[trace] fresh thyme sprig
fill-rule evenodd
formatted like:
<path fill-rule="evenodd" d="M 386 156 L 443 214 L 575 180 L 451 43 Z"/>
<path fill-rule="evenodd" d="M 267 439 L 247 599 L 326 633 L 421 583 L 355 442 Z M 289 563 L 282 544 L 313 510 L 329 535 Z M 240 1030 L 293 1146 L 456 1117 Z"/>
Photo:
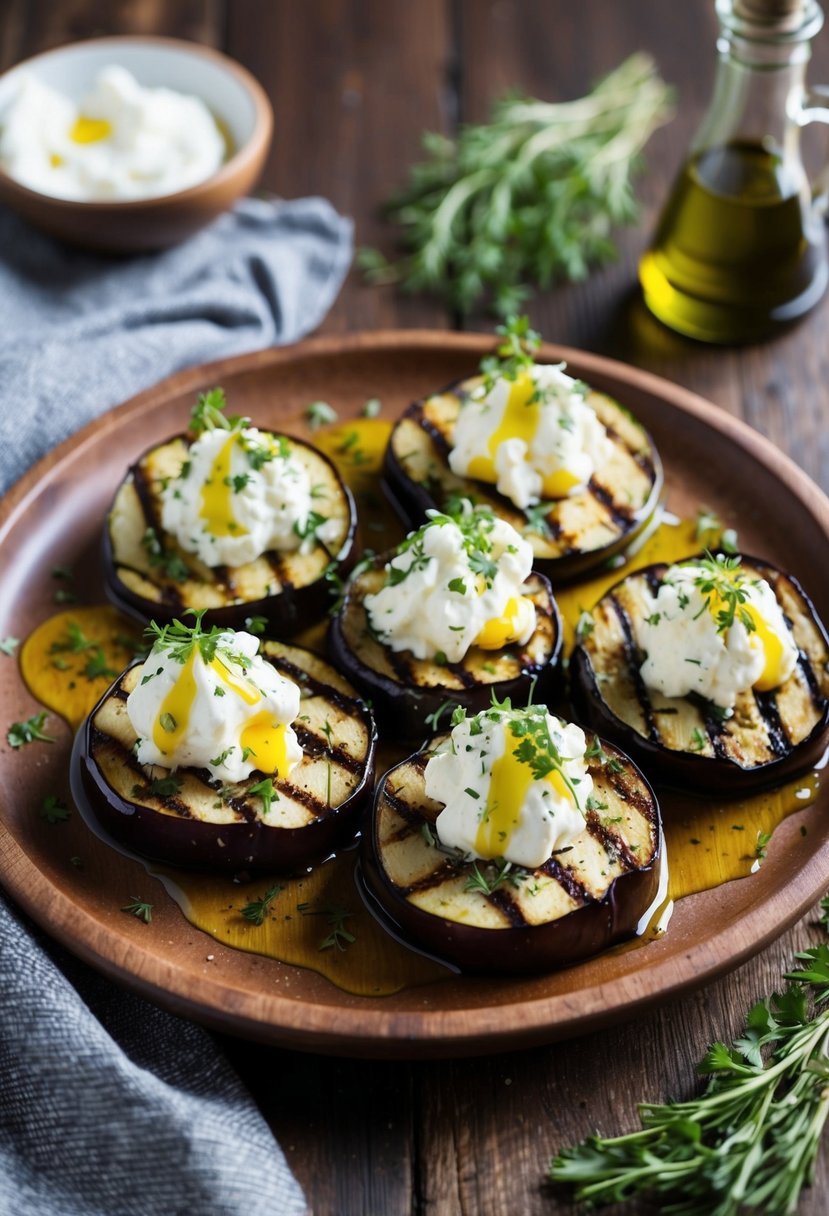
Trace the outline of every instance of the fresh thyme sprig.
<path fill-rule="evenodd" d="M 681 1216 L 735 1216 L 752 1211 L 768 1216 L 790 1216 L 796 1211 L 801 1190 L 811 1179 L 829 1107 L 829 946 L 823 944 L 795 955 L 795 967 L 783 977 L 790 982 L 785 990 L 760 1002 L 749 1011 L 743 1032 L 730 1046 L 713 1043 L 698 1069 L 710 1081 L 700 1097 L 664 1105 L 646 1103 L 639 1106 L 642 1129 L 610 1140 L 595 1135 L 574 1148 L 562 1150 L 551 1163 L 551 1178 L 574 1188 L 575 1197 L 594 1207 L 644 1196 L 657 1202 L 658 1210 Z"/>
<path fill-rule="evenodd" d="M 521 882 L 526 880 L 529 876 L 529 872 L 514 865 L 503 858 L 497 858 L 480 866 L 477 861 L 471 863 L 471 871 L 464 886 L 464 892 L 479 892 L 485 895 L 490 895 L 506 883 L 517 889 Z"/>
<path fill-rule="evenodd" d="M 545 287 L 554 279 L 583 279 L 591 266 L 606 261 L 616 253 L 610 235 L 614 226 L 634 220 L 637 214 L 631 184 L 642 150 L 653 131 L 670 118 L 670 94 L 649 55 L 635 53 L 601 81 L 588 96 L 560 104 L 509 95 L 495 104 L 490 123 L 463 126 L 456 141 L 436 133 L 423 136 L 426 159 L 412 168 L 408 186 L 388 204 L 389 217 L 402 227 L 403 259 L 391 264 L 377 250 L 363 250 L 359 259 L 369 282 L 399 282 L 407 290 L 437 293 L 462 314 L 487 299 L 499 315 L 511 314 L 530 293 L 530 284 Z"/>
<path fill-rule="evenodd" d="M 139 898 L 133 896 L 127 905 L 122 906 L 121 911 L 128 913 L 143 921 L 143 923 L 150 925 L 152 919 L 152 914 L 153 904 L 143 901 Z"/>
<path fill-rule="evenodd" d="M 319 951 L 335 948 L 341 952 L 356 941 L 356 936 L 345 927 L 346 920 L 352 919 L 354 914 L 340 906 L 329 906 L 317 907 L 306 902 L 297 904 L 297 910 L 304 916 L 325 916 L 327 926 L 332 930 L 323 937 L 318 946 Z"/>

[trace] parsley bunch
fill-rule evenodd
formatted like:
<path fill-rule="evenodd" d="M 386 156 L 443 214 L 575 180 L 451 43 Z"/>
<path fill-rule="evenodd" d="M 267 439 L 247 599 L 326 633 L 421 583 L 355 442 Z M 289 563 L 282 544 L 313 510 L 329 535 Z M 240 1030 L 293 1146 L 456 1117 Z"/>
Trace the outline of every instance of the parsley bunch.
<path fill-rule="evenodd" d="M 402 228 L 403 259 L 391 264 L 375 250 L 363 250 L 359 260 L 370 282 L 400 282 L 407 291 L 432 291 L 462 314 L 488 298 L 497 313 L 507 316 L 530 294 L 529 284 L 547 287 L 554 279 L 584 279 L 591 265 L 602 263 L 616 254 L 610 235 L 613 227 L 637 218 L 631 180 L 649 136 L 670 117 L 670 93 L 648 55 L 635 53 L 598 83 L 588 96 L 557 104 L 511 95 L 495 103 L 490 123 L 463 126 L 456 141 L 436 133 L 423 136 L 426 159 L 412 168 L 408 186 L 388 203 L 388 213 Z"/>
<path fill-rule="evenodd" d="M 733 1216 L 752 1211 L 768 1216 L 789 1216 L 796 1211 L 801 1189 L 810 1181 L 829 1107 L 829 946 L 823 944 L 795 955 L 796 968 L 786 974 L 789 987 L 754 1006 L 748 1013 L 743 1033 L 730 1046 L 714 1043 L 699 1066 L 700 1073 L 711 1079 L 702 1095 L 685 1102 L 640 1105 L 641 1130 L 606 1140 L 595 1135 L 576 1147 L 561 1151 L 551 1164 L 552 1179 L 573 1186 L 576 1198 L 596 1206 L 645 1196 L 658 1201 L 658 1210 L 681 1216 Z"/>

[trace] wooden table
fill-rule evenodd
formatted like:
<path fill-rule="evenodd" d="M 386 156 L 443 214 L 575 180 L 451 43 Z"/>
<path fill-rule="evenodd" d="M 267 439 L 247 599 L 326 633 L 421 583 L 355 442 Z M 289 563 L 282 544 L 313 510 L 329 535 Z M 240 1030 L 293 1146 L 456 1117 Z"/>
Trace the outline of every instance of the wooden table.
<path fill-rule="evenodd" d="M 275 104 L 276 131 L 262 185 L 288 197 L 321 193 L 355 219 L 357 244 L 389 244 L 377 205 L 402 181 L 425 128 L 452 132 L 459 121 L 483 119 L 493 98 L 512 87 L 549 99 L 575 97 L 632 50 L 648 49 L 677 91 L 677 116 L 647 149 L 648 170 L 639 183 L 643 222 L 620 237 L 619 262 L 580 285 L 555 288 L 531 304 L 532 321 L 550 340 L 622 358 L 695 390 L 768 435 L 816 480 L 829 489 L 829 427 L 825 427 L 829 297 L 794 331 L 768 344 L 739 350 L 709 348 L 675 337 L 647 315 L 636 292 L 635 266 L 666 190 L 709 98 L 714 68 L 714 0 L 672 5 L 662 0 L 416 0 L 119 0 L 5 0 L 0 9 L 0 66 L 66 41 L 103 33 L 161 33 L 194 39 L 222 48 L 253 70 Z M 227 1041 L 226 1049 L 259 1101 L 318 1216 L 395 1216 L 403 1214 L 506 1216 L 571 1212 L 569 1203 L 544 1185 L 550 1153 L 597 1128 L 609 1133 L 634 1127 L 636 1100 L 660 1100 L 693 1092 L 695 1065 L 709 1041 L 735 1033 L 747 1007 L 778 986 L 792 953 L 815 938 L 809 917 L 739 971 L 632 1024 L 545 1049 L 462 1062 L 371 1063 L 326 1059 Z M 328 333 L 401 326 L 448 327 L 452 322 L 435 302 L 363 287 L 353 274 L 322 330 Z M 825 1213 L 829 1163 L 826 1152 L 813 1190 L 801 1203 L 803 1216 Z M 829 32 L 818 37 L 811 80 L 829 79 Z M 816 566 L 816 577 L 826 577 L 825 553 Z"/>

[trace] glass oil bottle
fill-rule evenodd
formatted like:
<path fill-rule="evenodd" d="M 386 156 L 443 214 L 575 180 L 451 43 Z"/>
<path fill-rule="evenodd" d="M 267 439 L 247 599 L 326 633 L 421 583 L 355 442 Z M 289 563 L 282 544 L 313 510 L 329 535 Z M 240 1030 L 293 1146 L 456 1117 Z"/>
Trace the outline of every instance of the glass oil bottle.
<path fill-rule="evenodd" d="M 639 271 L 646 304 L 656 317 L 678 332 L 707 342 L 731 344 L 761 340 L 808 311 L 824 295 L 828 276 L 824 222 L 825 198 L 813 196 L 800 156 L 800 128 L 810 121 L 829 121 L 822 90 L 806 91 L 804 80 L 812 39 L 821 27 L 824 15 L 815 0 L 717 0 L 719 65 L 712 102 L 664 210 L 652 247 L 642 256 Z"/>

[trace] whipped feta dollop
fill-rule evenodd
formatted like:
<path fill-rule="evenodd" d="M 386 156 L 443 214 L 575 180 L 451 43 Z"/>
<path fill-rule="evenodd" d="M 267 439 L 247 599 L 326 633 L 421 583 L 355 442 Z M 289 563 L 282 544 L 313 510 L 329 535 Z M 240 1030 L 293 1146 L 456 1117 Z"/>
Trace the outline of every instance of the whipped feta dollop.
<path fill-rule="evenodd" d="M 441 845 L 461 850 L 466 856 L 486 860 L 498 858 L 532 870 L 542 865 L 555 852 L 568 848 L 584 829 L 586 805 L 594 784 L 585 764 L 586 739 L 581 728 L 550 715 L 542 705 L 515 710 L 494 708 L 461 720 L 425 767 L 425 793 L 445 806 L 434 823 Z"/>
<path fill-rule="evenodd" d="M 464 502 L 456 515 L 429 511 L 429 522 L 407 537 L 386 566 L 386 582 L 378 593 L 366 596 L 364 603 L 371 628 L 382 643 L 395 651 L 410 650 L 416 658 L 454 663 L 462 660 L 473 645 L 495 650 L 513 643 L 526 644 L 536 628 L 536 612 L 532 600 L 522 592 L 531 571 L 533 556 L 531 546 L 507 523 L 495 517 L 491 511 Z"/>
<path fill-rule="evenodd" d="M 673 698 L 695 693 L 725 710 L 733 709 L 738 695 L 752 687 L 764 692 L 776 688 L 793 673 L 799 653 L 775 594 L 766 580 L 749 577 L 734 559 L 720 557 L 670 566 L 656 594 L 647 593 L 644 614 L 635 627 L 637 645 L 647 655 L 640 672 L 646 686 Z"/>
<path fill-rule="evenodd" d="M 198 623 L 193 629 L 177 623 L 162 630 L 144 664 L 141 679 L 128 698 L 125 709 L 138 738 L 135 755 L 141 765 L 206 768 L 214 779 L 232 783 L 243 780 L 255 771 L 286 778 L 303 756 L 291 724 L 299 714 L 300 690 L 296 684 L 280 675 L 258 652 L 259 640 L 250 633 L 214 630 L 203 634 Z"/>
<path fill-rule="evenodd" d="M 602 423 L 585 399 L 586 386 L 565 373 L 564 364 L 552 365 L 536 364 L 519 372 L 514 380 L 498 376 L 489 390 L 484 382 L 462 403 L 454 431 L 448 463 L 454 473 L 490 483 L 521 510 L 544 501 L 565 498 L 585 488 L 594 472 L 608 459 L 612 446 Z"/>
<path fill-rule="evenodd" d="M 21 74 L 18 90 L 0 116 L 0 166 L 23 186 L 55 197 L 84 201 L 121 201 L 159 196 L 185 189 L 207 179 L 220 168 L 226 154 L 225 141 L 210 111 L 200 99 L 166 88 L 143 88 L 125 68 L 113 64 L 99 71 L 92 90 L 77 103 L 48 86 L 31 73 Z"/>
<path fill-rule="evenodd" d="M 245 426 L 205 430 L 191 446 L 178 476 L 169 480 L 161 491 L 162 505 L 161 521 L 163 529 L 174 537 L 185 551 L 193 553 L 208 566 L 241 566 L 272 550 L 289 551 L 336 539 L 338 528 L 336 520 L 325 518 L 313 510 L 312 489 L 309 474 L 285 438 Z"/>

